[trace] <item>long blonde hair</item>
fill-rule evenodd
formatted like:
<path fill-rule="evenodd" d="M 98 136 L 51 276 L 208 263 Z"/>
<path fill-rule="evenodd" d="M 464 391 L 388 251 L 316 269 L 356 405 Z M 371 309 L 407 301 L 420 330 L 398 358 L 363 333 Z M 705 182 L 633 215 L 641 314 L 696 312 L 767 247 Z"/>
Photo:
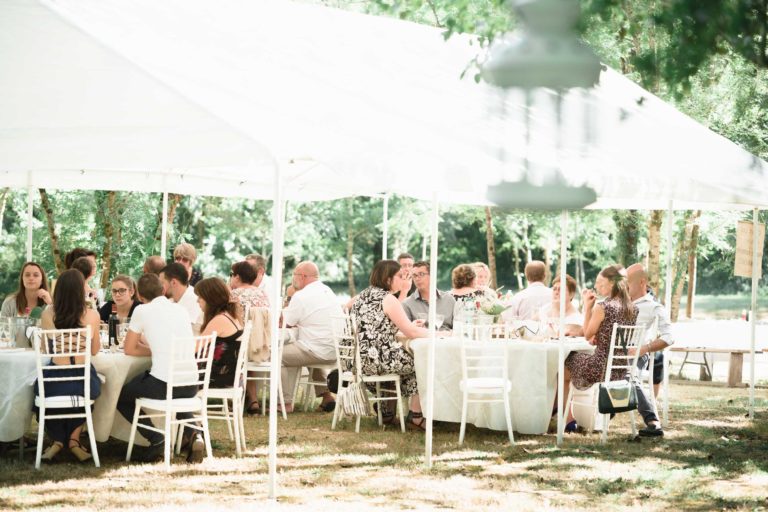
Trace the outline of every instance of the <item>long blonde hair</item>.
<path fill-rule="evenodd" d="M 631 325 L 635 323 L 637 315 L 635 311 L 635 307 L 630 297 L 625 271 L 623 266 L 619 265 L 611 265 L 601 270 L 600 275 L 611 282 L 612 285 L 609 299 L 618 299 L 621 305 L 621 319 L 623 323 Z"/>

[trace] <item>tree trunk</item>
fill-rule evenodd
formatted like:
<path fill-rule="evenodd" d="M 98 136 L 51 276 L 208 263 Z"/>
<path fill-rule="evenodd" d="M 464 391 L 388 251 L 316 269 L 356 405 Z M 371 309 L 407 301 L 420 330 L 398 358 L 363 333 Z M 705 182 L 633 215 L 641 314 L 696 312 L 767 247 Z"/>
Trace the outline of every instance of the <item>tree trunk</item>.
<path fill-rule="evenodd" d="M 485 208 L 486 226 L 486 235 L 488 259 L 488 263 L 490 270 L 490 280 L 489 284 L 491 288 L 496 289 L 498 286 L 497 281 L 496 258 L 496 252 L 494 238 L 494 230 L 491 211 L 490 207 L 486 206 Z"/>
<path fill-rule="evenodd" d="M 176 210 L 179 205 L 183 195 L 179 194 L 168 194 L 168 215 L 167 224 L 169 228 L 169 234 L 170 232 L 170 228 L 173 224 Z M 160 202 L 160 207 L 157 218 L 157 227 L 153 247 L 158 248 L 155 250 L 159 251 L 162 234 L 162 229 L 163 213 L 162 204 L 163 202 L 161 193 Z M 160 255 L 165 259 L 167 255 Z"/>
<path fill-rule="evenodd" d="M 520 252 L 516 239 L 513 242 L 513 248 L 512 252 L 513 256 L 513 260 L 514 272 L 517 284 L 517 289 L 522 291 L 523 284 L 520 266 L 521 266 Z"/>
<path fill-rule="evenodd" d="M 661 231 L 665 210 L 652 210 L 650 216 L 648 227 L 648 242 L 649 248 L 647 270 L 649 285 L 657 297 L 659 296 L 661 273 L 660 259 L 661 239 Z"/>
<path fill-rule="evenodd" d="M 116 200 L 116 191 L 109 191 L 107 194 L 107 204 L 106 211 L 103 216 L 104 218 L 104 234 L 105 238 L 102 253 L 102 272 L 99 284 L 99 288 L 106 288 L 109 282 L 109 278 L 111 270 L 111 265 L 114 230 L 114 226 L 113 222 L 117 219 L 115 204 Z"/>
<path fill-rule="evenodd" d="M 354 297 L 356 295 L 356 291 L 354 277 L 354 239 L 355 235 L 351 226 L 347 227 L 347 241 L 346 245 L 347 265 L 347 277 L 350 297 Z"/>
<path fill-rule="evenodd" d="M 678 241 L 673 262 L 674 268 L 674 284 L 672 298 L 672 303 L 670 307 L 670 317 L 673 323 L 679 319 L 679 313 L 680 301 L 687 274 L 688 251 L 691 243 L 692 235 L 695 221 L 698 217 L 697 213 L 688 210 L 685 214 L 685 225 L 683 234 Z"/>
<path fill-rule="evenodd" d="M 696 280 L 696 260 L 699 232 L 699 225 L 698 221 L 701 215 L 701 210 L 697 210 L 694 214 L 692 220 L 692 225 L 690 238 L 688 242 L 688 281 L 687 294 L 686 317 L 691 319 L 693 312 Z"/>
<path fill-rule="evenodd" d="M 551 272 L 552 256 L 552 252 L 551 248 L 547 242 L 544 248 L 545 278 L 545 283 L 551 283 Z"/>
<path fill-rule="evenodd" d="M 56 234 L 55 223 L 53 212 L 46 189 L 39 189 L 42 206 L 46 216 L 52 251 L 57 274 L 62 273 L 65 269 L 61 256 L 61 251 L 59 247 L 58 235 Z"/>
<path fill-rule="evenodd" d="M 616 257 L 617 262 L 626 267 L 636 262 L 637 256 L 637 247 L 639 234 L 640 214 L 635 210 L 625 210 L 627 211 L 615 210 L 612 216 L 617 228 L 616 241 L 617 252 Z"/>
<path fill-rule="evenodd" d="M 528 233 L 529 228 L 529 224 L 527 216 L 523 219 L 523 244 L 526 254 L 526 265 L 531 262 L 532 258 L 532 252 L 529 238 Z"/>
<path fill-rule="evenodd" d="M 2 235 L 3 226 L 4 218 L 4 214 L 10 189 L 9 187 L 5 187 L 0 194 L 0 238 Z"/>

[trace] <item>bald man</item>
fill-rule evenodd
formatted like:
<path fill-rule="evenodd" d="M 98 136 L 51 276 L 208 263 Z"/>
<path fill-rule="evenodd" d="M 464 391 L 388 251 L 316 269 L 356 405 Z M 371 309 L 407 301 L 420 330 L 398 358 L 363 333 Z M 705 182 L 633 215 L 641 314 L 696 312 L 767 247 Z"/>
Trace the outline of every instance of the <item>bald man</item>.
<path fill-rule="evenodd" d="M 148 257 L 145 261 L 143 268 L 143 273 L 151 273 L 159 275 L 162 270 L 167 264 L 164 258 L 158 255 L 153 255 Z"/>
<path fill-rule="evenodd" d="M 651 358 L 650 353 L 656 353 L 654 357 L 654 394 L 658 393 L 658 386 L 663 378 L 663 357 L 661 351 L 672 344 L 671 325 L 668 314 L 663 305 L 659 303 L 649 291 L 648 284 L 648 276 L 643 264 L 637 263 L 627 267 L 627 281 L 630 297 L 633 302 L 638 308 L 639 313 L 635 325 L 643 326 L 648 330 L 647 334 L 653 338 L 649 343 L 642 346 L 638 360 L 638 367 L 642 369 L 647 367 Z M 640 431 L 640 435 L 648 436 L 653 435 L 657 436 L 662 435 L 654 410 L 651 423 L 646 420 L 647 428 Z M 647 411 L 643 411 L 642 404 L 638 403 L 638 411 L 645 419 L 652 417 Z M 656 333 L 650 331 L 656 321 L 657 323 Z"/>
<path fill-rule="evenodd" d="M 537 260 L 531 260 L 525 267 L 525 275 L 528 282 L 527 288 L 517 293 L 513 298 L 508 309 L 502 313 L 502 319 L 506 321 L 511 321 L 517 319 L 526 320 L 533 319 L 536 313 L 545 305 L 551 303 L 552 299 L 552 291 L 544 282 L 546 278 L 546 267 L 545 263 Z"/>
<path fill-rule="evenodd" d="M 296 343 L 284 345 L 282 361 L 282 384 L 287 413 L 293 411 L 294 386 L 303 366 L 336 364 L 336 356 L 333 338 L 332 317 L 342 315 L 341 306 L 332 290 L 320 281 L 318 268 L 313 262 L 303 261 L 297 265 L 293 273 L 292 285 L 296 290 L 288 306 L 283 312 L 283 319 L 286 326 L 298 328 Z M 335 403 L 334 398 L 325 385 L 315 387 L 316 396 L 322 397 L 321 410 L 330 411 Z M 325 382 L 327 375 L 325 370 L 314 368 L 312 374 L 312 381 Z"/>

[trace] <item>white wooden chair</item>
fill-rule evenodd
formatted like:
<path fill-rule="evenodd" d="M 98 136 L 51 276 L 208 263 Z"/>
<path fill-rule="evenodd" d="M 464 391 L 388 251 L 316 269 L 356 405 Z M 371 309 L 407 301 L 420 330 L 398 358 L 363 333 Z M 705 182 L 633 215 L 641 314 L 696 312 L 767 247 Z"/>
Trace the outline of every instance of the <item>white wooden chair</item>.
<path fill-rule="evenodd" d="M 39 408 L 37 449 L 35 463 L 35 468 L 39 470 L 41 461 L 45 421 L 50 420 L 73 418 L 84 418 L 89 432 L 90 446 L 95 466 L 100 467 L 99 459 L 93 425 L 91 406 L 95 403 L 91 396 L 91 345 L 92 341 L 90 327 L 75 329 L 36 330 L 32 340 L 35 351 L 39 394 L 35 398 L 35 405 Z M 45 391 L 46 385 L 68 381 L 83 381 L 84 395 L 46 396 Z M 54 376 L 58 372 L 71 369 L 82 370 L 82 376 Z M 48 365 L 51 357 L 70 359 L 70 364 Z M 76 413 L 54 413 L 55 409 L 71 409 L 82 408 L 84 412 Z M 74 363 L 75 358 L 82 358 L 84 363 Z M 44 370 L 50 375 L 45 377 Z"/>
<path fill-rule="evenodd" d="M 166 395 L 166 399 L 137 398 L 135 411 L 132 423 L 126 457 L 126 461 L 130 461 L 136 433 L 137 427 L 151 430 L 164 434 L 164 462 L 166 470 L 170 470 L 171 449 L 174 439 L 173 433 L 174 427 L 182 431 L 184 426 L 199 431 L 203 434 L 207 458 L 213 456 L 211 446 L 206 403 L 207 404 L 212 359 L 214 354 L 216 333 L 191 338 L 174 338 L 171 343 L 171 350 Z M 173 398 L 173 389 L 188 386 L 197 386 L 201 388 L 197 396 L 186 398 Z M 164 428 L 159 428 L 138 423 L 141 418 L 164 418 Z M 183 419 L 176 418 L 177 413 L 196 413 L 200 416 Z M 142 409 L 155 412 L 141 413 Z"/>
<path fill-rule="evenodd" d="M 248 343 L 252 326 L 251 322 L 245 322 L 243 333 L 240 338 L 240 345 L 235 370 L 233 387 L 227 388 L 208 388 L 208 419 L 222 420 L 226 421 L 230 439 L 235 439 L 236 453 L 238 458 L 242 456 L 242 452 L 246 447 L 246 440 L 243 419 L 243 405 L 245 393 L 244 382 L 245 368 L 247 359 Z M 247 309 L 244 318 L 248 318 Z M 220 403 L 210 403 L 213 401 L 220 401 Z M 229 407 L 229 401 L 233 402 L 231 407 Z M 179 429 L 179 434 L 183 431 Z"/>
<path fill-rule="evenodd" d="M 638 380 L 637 351 L 646 342 L 645 337 L 646 328 L 642 326 L 620 325 L 614 322 L 603 384 L 610 383 L 612 370 L 619 369 L 624 369 L 633 382 Z M 592 418 L 598 414 L 597 402 L 598 398 L 598 393 L 595 385 L 595 391 L 587 395 L 591 401 L 591 405 L 579 401 L 578 405 L 592 408 Z M 602 424 L 601 445 L 606 442 L 609 425 L 610 415 L 605 413 L 602 418 Z M 564 406 L 564 423 L 570 407 L 574 404 L 573 400 L 574 392 L 572 385 Z M 634 411 L 629 411 L 633 437 L 637 432 Z M 616 348 L 625 349 L 625 355 L 616 354 Z M 633 355 L 629 355 L 630 349 L 635 349 Z"/>
<path fill-rule="evenodd" d="M 261 391 L 262 397 L 261 414 L 266 415 L 266 399 L 272 371 L 271 366 L 271 362 L 269 360 L 260 362 L 252 361 L 246 361 L 246 381 L 263 382 Z M 281 407 L 283 420 L 287 420 L 287 415 L 285 406 L 284 397 L 280 375 L 277 375 L 277 383 L 279 403 Z M 283 348 L 287 334 L 284 328 L 279 331 L 278 350 L 278 359 L 282 361 Z"/>
<path fill-rule="evenodd" d="M 302 393 L 302 407 L 305 412 L 309 411 L 316 398 L 314 394 L 314 386 L 326 386 L 328 381 L 322 380 L 323 381 L 313 380 L 312 374 L 315 369 L 330 371 L 338 368 L 338 362 L 324 365 L 318 364 L 314 364 L 310 366 L 304 366 L 300 371 L 294 389 L 294 397 L 298 397 L 300 389 Z"/>
<path fill-rule="evenodd" d="M 345 370 L 355 364 L 357 375 L 361 376 L 362 382 L 375 384 L 377 394 L 369 400 L 379 404 L 377 411 L 377 418 L 379 426 L 383 426 L 383 420 L 381 403 L 395 400 L 402 433 L 405 432 L 405 417 L 403 412 L 402 397 L 400 385 L 400 375 L 390 374 L 370 376 L 362 374 L 359 352 L 359 347 L 356 321 L 354 315 L 345 314 L 334 318 L 334 342 L 337 357 L 338 383 L 338 392 L 347 384 L 353 382 L 354 377 L 351 370 Z M 332 420 L 332 430 L 334 430 L 341 415 L 340 407 L 336 406 Z M 361 417 L 356 416 L 355 432 L 359 434 Z M 393 383 L 395 390 L 380 387 L 382 383 Z"/>
<path fill-rule="evenodd" d="M 462 378 L 459 384 L 462 395 L 462 408 L 459 441 L 459 445 L 463 444 L 465 435 L 468 407 L 469 403 L 503 403 L 504 407 L 506 424 L 510 443 L 514 444 L 512 416 L 509 396 L 511 385 L 508 375 L 507 343 L 500 341 L 479 341 L 462 337 L 461 342 L 461 362 Z"/>

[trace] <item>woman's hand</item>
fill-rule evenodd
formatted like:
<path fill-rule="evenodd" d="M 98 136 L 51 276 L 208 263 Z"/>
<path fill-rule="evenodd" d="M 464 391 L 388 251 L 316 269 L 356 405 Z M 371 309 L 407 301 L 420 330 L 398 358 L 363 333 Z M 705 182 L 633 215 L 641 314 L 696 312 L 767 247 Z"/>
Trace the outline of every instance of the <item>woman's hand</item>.
<path fill-rule="evenodd" d="M 52 299 L 50 293 L 42 288 L 38 290 L 37 295 L 38 299 L 42 300 L 48 305 L 52 304 Z"/>
<path fill-rule="evenodd" d="M 591 311 L 596 301 L 596 295 L 594 291 L 590 289 L 583 289 L 582 292 L 582 300 L 584 311 Z"/>

